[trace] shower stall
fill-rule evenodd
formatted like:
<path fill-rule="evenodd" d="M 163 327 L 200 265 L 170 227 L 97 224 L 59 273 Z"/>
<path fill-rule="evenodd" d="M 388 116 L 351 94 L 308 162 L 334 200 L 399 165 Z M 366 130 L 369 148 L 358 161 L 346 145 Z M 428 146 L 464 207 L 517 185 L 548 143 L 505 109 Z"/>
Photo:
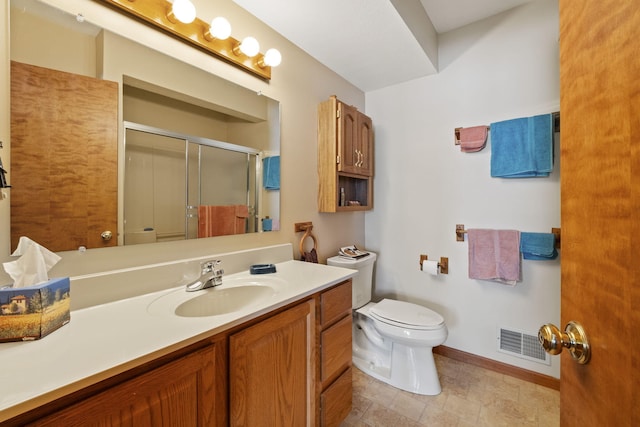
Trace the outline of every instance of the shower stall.
<path fill-rule="evenodd" d="M 124 245 L 129 244 L 189 239 L 218 235 L 254 232 L 259 230 L 261 182 L 261 152 L 253 148 L 205 138 L 185 135 L 153 127 L 125 121 L 124 218 Z"/>

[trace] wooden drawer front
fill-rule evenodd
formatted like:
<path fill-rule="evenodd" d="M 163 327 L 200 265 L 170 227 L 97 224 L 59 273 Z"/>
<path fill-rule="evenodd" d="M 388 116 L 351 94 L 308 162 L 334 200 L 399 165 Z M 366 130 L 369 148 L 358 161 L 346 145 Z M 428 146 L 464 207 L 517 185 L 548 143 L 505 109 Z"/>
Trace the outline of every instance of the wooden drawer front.
<path fill-rule="evenodd" d="M 352 316 L 348 315 L 334 325 L 327 329 L 321 333 L 321 378 L 322 386 L 324 387 L 337 376 L 347 367 L 351 366 L 352 354 Z"/>
<path fill-rule="evenodd" d="M 339 426 L 344 419 L 348 416 L 351 411 L 352 405 L 352 369 L 349 368 L 329 387 L 321 394 L 321 427 L 328 427 Z"/>
<path fill-rule="evenodd" d="M 321 294 L 321 310 L 320 317 L 321 325 L 324 327 L 334 322 L 351 311 L 352 305 L 352 287 L 351 280 L 350 280 Z"/>

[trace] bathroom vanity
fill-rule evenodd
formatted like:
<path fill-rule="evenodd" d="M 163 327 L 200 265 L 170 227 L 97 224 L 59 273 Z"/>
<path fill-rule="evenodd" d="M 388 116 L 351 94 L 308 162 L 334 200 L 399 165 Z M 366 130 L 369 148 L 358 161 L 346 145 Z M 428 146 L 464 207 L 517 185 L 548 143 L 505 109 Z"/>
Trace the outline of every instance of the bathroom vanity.
<path fill-rule="evenodd" d="M 0 362 L 5 368 L 0 375 L 3 384 L 10 384 L 0 398 L 0 424 L 5 425 L 85 425 L 89 422 L 101 425 L 167 425 L 202 426 L 315 425 L 338 426 L 351 409 L 351 270 L 290 260 L 276 264 L 277 272 L 264 278 L 243 272 L 225 276 L 222 287 L 187 293 L 182 286 L 72 311 L 69 324 L 40 341 L 3 344 L 0 348 Z M 242 288 L 248 286 L 253 294 L 261 286 L 269 289 L 253 300 Z M 195 298 L 206 299 L 208 303 L 195 311 L 191 309 Z M 218 294 L 230 304 L 217 304 Z"/>

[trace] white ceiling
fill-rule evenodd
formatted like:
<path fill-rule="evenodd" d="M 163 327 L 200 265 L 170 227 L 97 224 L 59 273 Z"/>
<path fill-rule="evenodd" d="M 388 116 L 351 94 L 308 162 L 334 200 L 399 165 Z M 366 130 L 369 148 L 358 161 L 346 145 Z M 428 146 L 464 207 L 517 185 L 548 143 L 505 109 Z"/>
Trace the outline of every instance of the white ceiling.
<path fill-rule="evenodd" d="M 437 35 L 492 16 L 533 0 L 268 0 L 233 0 L 238 4 L 313 57 L 362 90 L 366 92 L 436 73 L 437 69 Z"/>

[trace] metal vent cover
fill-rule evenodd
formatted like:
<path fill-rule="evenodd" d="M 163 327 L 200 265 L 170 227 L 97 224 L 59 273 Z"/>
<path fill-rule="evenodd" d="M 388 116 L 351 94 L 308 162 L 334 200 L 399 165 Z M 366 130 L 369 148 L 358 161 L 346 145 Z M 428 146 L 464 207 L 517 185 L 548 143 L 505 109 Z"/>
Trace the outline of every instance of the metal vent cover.
<path fill-rule="evenodd" d="M 545 352 L 538 340 L 537 335 L 533 335 L 511 329 L 499 328 L 498 339 L 498 351 L 513 355 L 525 359 L 550 365 L 550 359 L 548 353 Z"/>

